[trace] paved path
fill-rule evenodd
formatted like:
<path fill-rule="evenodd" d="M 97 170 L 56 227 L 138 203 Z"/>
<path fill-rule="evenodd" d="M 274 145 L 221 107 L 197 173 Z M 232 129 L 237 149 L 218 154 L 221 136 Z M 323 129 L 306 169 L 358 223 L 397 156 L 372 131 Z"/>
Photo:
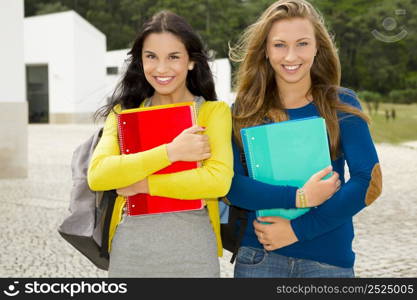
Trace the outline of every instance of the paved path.
<path fill-rule="evenodd" d="M 0 180 L 0 209 L 3 213 L 0 219 L 0 277 L 107 277 L 107 272 L 98 270 L 61 238 L 55 229 L 67 214 L 71 177 L 69 165 L 73 149 L 94 131 L 94 127 L 90 125 L 29 125 L 29 174 L 28 179 Z M 417 277 L 417 143 L 410 143 L 405 146 L 394 146 L 386 144 L 377 145 L 384 177 L 384 188 L 382 196 L 371 206 L 361 212 L 355 217 L 356 233 L 354 248 L 357 254 L 356 273 L 357 277 Z M 233 267 L 228 261 L 230 254 L 221 259 L 222 277 L 232 277 Z"/>

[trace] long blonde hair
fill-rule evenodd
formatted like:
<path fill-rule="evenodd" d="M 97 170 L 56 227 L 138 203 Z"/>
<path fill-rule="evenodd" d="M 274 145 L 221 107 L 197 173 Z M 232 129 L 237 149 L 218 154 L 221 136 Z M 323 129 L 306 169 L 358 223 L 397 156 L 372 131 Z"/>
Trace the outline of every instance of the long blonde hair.
<path fill-rule="evenodd" d="M 338 121 L 337 112 L 346 112 L 360 117 L 369 122 L 368 117 L 358 109 L 352 106 L 342 103 L 339 98 L 341 72 L 339 59 L 335 45 L 324 24 L 324 20 L 318 11 L 309 3 L 303 0 L 281 0 L 272 4 L 259 18 L 256 22 L 248 27 L 242 35 L 236 46 L 230 48 L 229 56 L 232 61 L 240 63 L 236 77 L 237 95 L 234 106 L 233 115 L 233 134 L 241 147 L 241 141 L 240 130 L 245 127 L 253 126 L 264 123 L 265 118 L 271 115 L 271 111 L 278 112 L 274 116 L 275 121 L 284 121 L 288 118 L 279 95 L 279 87 L 276 83 L 274 71 L 265 56 L 267 37 L 274 22 L 285 19 L 298 18 L 308 19 L 313 24 L 318 51 L 311 69 L 311 77 L 312 85 L 309 91 L 320 114 L 326 121 L 330 142 L 330 150 L 332 159 L 336 159 L 339 154 L 339 139 L 340 131 Z"/>

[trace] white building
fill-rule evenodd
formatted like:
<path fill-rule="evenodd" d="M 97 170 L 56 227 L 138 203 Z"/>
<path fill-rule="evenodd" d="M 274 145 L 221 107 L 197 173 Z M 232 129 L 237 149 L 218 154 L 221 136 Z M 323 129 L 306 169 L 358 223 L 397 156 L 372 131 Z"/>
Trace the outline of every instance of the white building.
<path fill-rule="evenodd" d="M 218 99 L 226 102 L 230 105 L 234 100 L 233 95 L 231 89 L 231 66 L 229 61 L 226 57 L 222 59 L 218 59 L 212 62 L 210 65 L 213 75 L 215 84 L 216 92 Z"/>
<path fill-rule="evenodd" d="M 24 15 L 23 0 L 0 0 L 0 39 L 1 43 L 0 50 L 0 155 L 0 178 L 19 178 L 27 176 L 27 108 L 25 88 L 25 72 L 23 46 L 24 42 L 23 33 L 24 35 L 23 26 Z"/>
<path fill-rule="evenodd" d="M 123 74 L 127 67 L 126 61 L 128 58 L 128 53 L 130 49 L 124 49 L 120 50 L 107 51 L 106 55 L 106 97 L 111 97 L 117 84 L 121 79 Z"/>
<path fill-rule="evenodd" d="M 106 87 L 105 80 L 106 36 L 72 10 L 65 12 L 36 16 L 25 18 L 24 25 L 25 39 L 24 48 L 27 77 L 27 85 L 29 108 L 29 122 L 44 122 L 59 123 L 91 121 L 91 113 L 104 103 L 103 93 Z"/>

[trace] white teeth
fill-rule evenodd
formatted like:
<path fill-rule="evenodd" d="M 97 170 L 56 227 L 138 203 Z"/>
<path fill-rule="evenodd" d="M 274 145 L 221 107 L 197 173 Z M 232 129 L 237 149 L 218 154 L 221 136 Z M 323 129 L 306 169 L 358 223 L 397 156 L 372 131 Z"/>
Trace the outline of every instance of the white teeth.
<path fill-rule="evenodd" d="M 173 77 L 156 77 L 157 80 L 160 81 L 164 82 L 168 81 Z"/>
<path fill-rule="evenodd" d="M 284 65 L 285 68 L 289 70 L 295 70 L 299 68 L 300 66 L 301 65 L 291 66 L 286 66 Z"/>

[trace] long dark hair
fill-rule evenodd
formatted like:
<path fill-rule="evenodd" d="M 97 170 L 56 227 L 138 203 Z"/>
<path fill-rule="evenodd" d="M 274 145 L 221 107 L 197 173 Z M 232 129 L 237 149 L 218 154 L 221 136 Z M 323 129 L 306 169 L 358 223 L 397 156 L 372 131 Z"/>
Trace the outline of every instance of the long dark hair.
<path fill-rule="evenodd" d="M 188 53 L 190 61 L 194 62 L 194 69 L 187 72 L 186 86 L 193 95 L 201 96 L 208 101 L 213 101 L 217 100 L 213 78 L 208 62 L 210 59 L 202 41 L 185 19 L 169 11 L 161 11 L 144 23 L 134 43 L 132 48 L 128 53 L 129 56 L 127 69 L 122 79 L 116 88 L 111 98 L 110 103 L 100 108 L 95 114 L 95 118 L 106 117 L 116 105 L 121 104 L 123 109 L 136 108 L 147 98 L 152 96 L 154 92 L 154 88 L 147 82 L 143 69 L 142 58 L 142 49 L 144 41 L 149 34 L 156 33 L 168 32 L 173 34 L 181 40 L 185 47 Z"/>

